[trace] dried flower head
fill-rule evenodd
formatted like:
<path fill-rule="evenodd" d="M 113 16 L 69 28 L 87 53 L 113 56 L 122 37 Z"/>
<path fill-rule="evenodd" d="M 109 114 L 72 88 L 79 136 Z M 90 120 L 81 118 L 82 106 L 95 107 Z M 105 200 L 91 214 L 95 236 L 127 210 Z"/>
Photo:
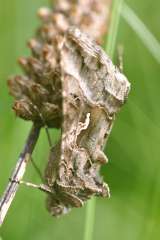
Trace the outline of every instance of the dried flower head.
<path fill-rule="evenodd" d="M 25 73 L 25 75 L 12 77 L 9 81 L 9 86 L 10 92 L 15 98 L 15 103 L 13 107 L 16 115 L 26 120 L 30 120 L 37 123 L 51 127 L 60 127 L 61 125 L 62 112 L 61 111 L 62 107 L 61 88 L 61 79 L 60 60 L 59 43 L 70 26 L 75 25 L 85 32 L 88 32 L 95 40 L 99 41 L 103 35 L 108 16 L 107 11 L 110 1 L 106 0 L 101 1 L 97 0 L 78 0 L 74 1 L 62 0 L 54 1 L 55 8 L 54 6 L 53 9 L 45 8 L 41 8 L 38 13 L 43 23 L 41 27 L 39 28 L 35 39 L 31 39 L 28 44 L 32 52 L 32 57 L 25 58 L 25 57 L 19 59 L 19 62 Z"/>

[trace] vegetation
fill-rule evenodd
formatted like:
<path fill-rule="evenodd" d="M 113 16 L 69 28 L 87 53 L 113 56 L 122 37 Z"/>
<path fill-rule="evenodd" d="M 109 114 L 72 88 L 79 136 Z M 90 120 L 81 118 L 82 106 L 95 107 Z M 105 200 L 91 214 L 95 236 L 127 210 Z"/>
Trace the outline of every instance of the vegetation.
<path fill-rule="evenodd" d="M 159 119 L 160 115 L 159 110 L 159 90 L 160 86 L 159 77 L 159 62 L 157 57 L 155 57 L 155 51 L 158 57 L 159 47 L 159 44 L 149 37 L 148 33 L 149 29 L 157 39 L 160 39 L 159 24 L 159 14 L 160 2 L 157 0 L 153 1 L 137 0 L 132 1 L 128 0 L 126 3 L 148 27 L 147 34 L 143 27 L 138 31 L 134 31 L 141 26 L 132 15 L 132 22 L 129 26 L 127 22 L 126 7 L 124 13 L 122 7 L 122 17 L 118 28 L 117 43 L 124 45 L 124 71 L 132 85 L 132 90 L 127 103 L 118 117 L 107 146 L 106 151 L 109 160 L 109 164 L 103 167 L 103 174 L 111 189 L 111 199 L 96 199 L 96 205 L 92 205 L 90 213 L 90 222 L 95 211 L 95 221 L 89 223 L 91 227 L 88 231 L 94 230 L 92 239 L 129 240 L 139 240 L 159 239 L 160 231 L 158 227 L 160 222 L 159 207 L 159 201 L 160 197 L 159 186 L 160 179 L 159 174 L 160 163 L 159 162 L 159 146 L 160 134 Z M 10 176 L 11 167 L 14 167 L 17 157 L 23 146 L 31 124 L 14 117 L 14 113 L 10 110 L 13 99 L 9 96 L 6 81 L 9 75 L 20 71 L 15 61 L 19 56 L 29 54 L 24 42 L 32 36 L 35 29 L 38 24 L 35 13 L 38 8 L 43 5 L 47 5 L 48 0 L 26 1 L 18 0 L 6 1 L 0 0 L 0 111 L 1 115 L 0 120 L 0 164 L 1 168 L 0 177 L 0 195 L 1 195 L 8 181 L 7 176 Z M 86 207 L 79 209 L 75 209 L 69 214 L 57 220 L 51 217 L 46 210 L 44 206 L 44 201 L 45 197 L 43 193 L 21 186 L 3 227 L 0 232 L 1 238 L 6 240 L 15 239 L 36 239 L 34 240 L 53 239 L 59 240 L 68 239 L 74 239 L 78 240 L 83 239 L 84 235 L 86 212 Z M 42 131 L 34 156 L 40 166 L 44 167 L 44 163 L 49 148 L 46 136 L 44 131 Z M 25 179 L 37 183 L 40 181 L 32 166 L 29 165 Z M 58 135 L 58 131 L 52 133 L 55 142 Z M 151 50 L 151 46 L 156 47 L 157 51 Z M 137 24 L 133 30 L 130 25 Z M 114 53 L 116 62 L 116 49 Z M 90 240 L 87 236 L 85 240 Z"/>

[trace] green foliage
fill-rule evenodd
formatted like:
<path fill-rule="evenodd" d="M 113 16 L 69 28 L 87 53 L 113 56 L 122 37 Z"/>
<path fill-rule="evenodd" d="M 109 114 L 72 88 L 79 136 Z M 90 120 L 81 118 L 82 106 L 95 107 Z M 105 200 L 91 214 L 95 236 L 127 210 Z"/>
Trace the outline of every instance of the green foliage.
<path fill-rule="evenodd" d="M 132 90 L 127 103 L 119 115 L 106 148 L 106 152 L 109 159 L 109 164 L 103 167 L 102 171 L 106 181 L 110 184 L 111 194 L 111 199 L 97 199 L 95 218 L 93 240 L 103 239 L 116 240 L 149 240 L 151 239 L 158 240 L 160 235 L 159 225 L 160 221 L 159 207 L 160 197 L 159 184 L 160 180 L 159 173 L 160 163 L 159 159 L 160 151 L 159 144 L 160 140 L 159 107 L 159 91 L 160 87 L 159 74 L 159 64 L 150 54 L 135 32 L 128 25 L 122 18 L 121 20 L 118 33 L 118 38 L 117 42 L 123 44 L 125 50 L 124 61 L 124 71 L 128 78 L 132 84 Z M 0 164 L 1 168 L 0 179 L 0 194 L 2 194 L 10 175 L 10 171 L 15 165 L 18 154 L 22 148 L 31 124 L 15 118 L 14 114 L 11 110 L 12 99 L 8 94 L 8 90 L 6 86 L 6 80 L 9 75 L 20 71 L 16 63 L 18 56 L 29 54 L 26 50 L 25 42 L 31 37 L 38 23 L 35 13 L 38 7 L 47 4 L 47 0 L 39 0 L 35 1 L 27 0 L 0 0 L 0 117 Z M 40 240 L 47 240 L 51 239 L 62 240 L 83 239 L 84 234 L 85 216 L 85 208 L 73 210 L 70 214 L 58 219 L 53 218 L 46 212 L 44 201 L 45 197 L 43 193 L 21 186 L 7 217 L 5 223 L 0 231 L 1 238 L 7 240 L 13 239 Z M 160 2 L 151 0 L 128 0 L 127 3 L 136 13 L 140 18 L 149 28 L 152 33 L 160 40 L 159 23 L 159 14 Z M 43 168 L 47 161 L 46 154 L 49 148 L 44 130 L 43 130 L 33 157 L 36 161 Z M 40 181 L 33 168 L 29 165 L 25 178 L 39 184 Z M 52 137 L 57 136 L 57 131 Z"/>
<path fill-rule="evenodd" d="M 125 3 L 124 2 L 122 9 L 122 15 L 123 17 L 133 30 L 134 30 L 138 37 L 139 37 L 146 47 L 150 52 L 158 63 L 160 63 L 160 44 L 154 36 L 145 25 L 141 20 L 129 6 Z"/>

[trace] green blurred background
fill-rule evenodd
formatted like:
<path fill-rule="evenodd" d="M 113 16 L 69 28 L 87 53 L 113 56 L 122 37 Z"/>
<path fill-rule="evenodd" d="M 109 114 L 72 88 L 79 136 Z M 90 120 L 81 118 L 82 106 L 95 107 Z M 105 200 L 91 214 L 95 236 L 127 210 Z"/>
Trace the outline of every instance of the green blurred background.
<path fill-rule="evenodd" d="M 124 61 L 124 71 L 132 85 L 132 90 L 127 103 L 119 114 L 106 148 L 106 152 L 109 159 L 109 164 L 103 167 L 102 171 L 105 179 L 109 184 L 112 195 L 110 199 L 97 199 L 96 212 L 96 218 L 94 228 L 93 240 L 105 239 L 114 240 L 156 240 L 160 239 L 160 146 L 160 125 L 159 121 L 160 117 L 159 103 L 160 95 L 160 70 L 159 65 L 136 35 L 123 19 L 121 19 L 118 34 L 117 42 L 122 44 L 125 48 Z M 28 55 L 29 51 L 26 46 L 26 42 L 34 33 L 35 28 L 40 24 L 36 16 L 36 12 L 39 7 L 43 5 L 48 5 L 48 0 L 0 0 L 0 195 L 2 194 L 7 183 L 12 169 L 15 165 L 18 155 L 22 148 L 29 131 L 31 124 L 27 122 L 17 119 L 11 110 L 12 98 L 8 94 L 6 79 L 11 75 L 20 72 L 16 59 L 20 56 Z M 4 240 L 16 240 L 20 239 L 27 240 L 47 240 L 51 239 L 62 240 L 83 239 L 85 219 L 85 208 L 77 209 L 72 210 L 70 214 L 58 219 L 52 218 L 45 208 L 45 198 L 44 194 L 36 190 L 21 186 L 18 192 L 3 226 L 0 230 L 0 237 Z M 160 42 L 160 0 L 128 0 L 127 3 L 132 8 L 148 27 Z M 43 169 L 47 160 L 47 156 L 49 148 L 43 129 L 34 154 L 34 158 Z M 40 181 L 32 166 L 28 166 L 25 179 L 37 183 L 41 182 Z M 56 141 L 57 133 L 53 133 L 54 142 Z"/>

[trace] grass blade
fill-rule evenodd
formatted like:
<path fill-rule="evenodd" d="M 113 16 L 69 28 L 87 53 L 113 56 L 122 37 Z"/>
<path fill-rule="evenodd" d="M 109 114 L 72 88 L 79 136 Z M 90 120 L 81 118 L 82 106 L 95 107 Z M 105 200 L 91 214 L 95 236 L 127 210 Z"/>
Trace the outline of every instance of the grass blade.
<path fill-rule="evenodd" d="M 150 52 L 159 64 L 160 62 L 160 44 L 155 37 L 150 31 L 147 27 L 136 14 L 125 2 L 123 5 L 123 8 L 121 14 L 122 16 L 125 20 L 136 33 L 146 47 Z"/>
<path fill-rule="evenodd" d="M 107 35 L 108 36 L 107 43 L 105 47 L 105 50 L 110 57 L 113 58 L 116 42 L 118 31 L 119 24 L 120 20 L 120 17 L 122 9 L 123 4 L 123 0 L 114 0 L 113 3 L 112 11 L 111 22 L 109 32 Z"/>

